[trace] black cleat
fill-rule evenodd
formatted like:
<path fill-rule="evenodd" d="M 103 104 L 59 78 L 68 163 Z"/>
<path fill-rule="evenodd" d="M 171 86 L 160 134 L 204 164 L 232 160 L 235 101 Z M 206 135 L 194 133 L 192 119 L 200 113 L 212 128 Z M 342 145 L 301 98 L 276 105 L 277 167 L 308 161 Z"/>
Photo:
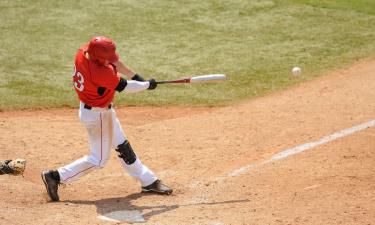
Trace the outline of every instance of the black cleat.
<path fill-rule="evenodd" d="M 156 180 L 156 181 L 149 185 L 145 187 L 142 187 L 142 192 L 147 193 L 154 193 L 170 195 L 173 191 L 172 189 L 162 183 L 161 180 Z"/>
<path fill-rule="evenodd" d="M 59 201 L 58 190 L 58 186 L 60 182 L 55 179 L 52 175 L 52 171 L 43 171 L 41 175 L 42 179 L 44 183 L 48 194 L 52 201 Z"/>

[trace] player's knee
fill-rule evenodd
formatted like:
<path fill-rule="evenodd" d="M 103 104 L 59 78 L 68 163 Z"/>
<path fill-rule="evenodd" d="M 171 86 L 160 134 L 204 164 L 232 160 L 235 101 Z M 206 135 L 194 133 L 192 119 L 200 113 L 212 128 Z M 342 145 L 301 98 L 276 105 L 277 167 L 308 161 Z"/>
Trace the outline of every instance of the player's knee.
<path fill-rule="evenodd" d="M 128 140 L 125 140 L 125 142 L 117 146 L 116 150 L 118 153 L 118 157 L 122 158 L 127 165 L 133 164 L 136 160 L 137 157 L 136 156 Z"/>
<path fill-rule="evenodd" d="M 87 161 L 95 166 L 96 169 L 100 169 L 104 168 L 105 164 L 107 163 L 108 159 L 104 159 L 104 158 L 99 159 L 96 157 L 92 155 L 89 155 L 86 160 Z"/>

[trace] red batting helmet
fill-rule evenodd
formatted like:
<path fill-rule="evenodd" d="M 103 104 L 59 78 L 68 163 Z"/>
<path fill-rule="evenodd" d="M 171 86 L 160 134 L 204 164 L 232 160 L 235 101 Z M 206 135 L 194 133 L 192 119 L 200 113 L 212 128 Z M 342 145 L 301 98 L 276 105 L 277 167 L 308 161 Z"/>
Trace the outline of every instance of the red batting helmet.
<path fill-rule="evenodd" d="M 102 36 L 99 36 L 92 38 L 90 42 L 89 41 L 88 49 L 87 51 L 89 55 L 91 60 L 100 65 L 101 65 L 105 64 L 106 59 L 109 63 L 113 63 L 117 61 L 118 61 L 119 57 L 117 53 L 116 52 L 116 47 L 114 42 L 109 38 Z"/>

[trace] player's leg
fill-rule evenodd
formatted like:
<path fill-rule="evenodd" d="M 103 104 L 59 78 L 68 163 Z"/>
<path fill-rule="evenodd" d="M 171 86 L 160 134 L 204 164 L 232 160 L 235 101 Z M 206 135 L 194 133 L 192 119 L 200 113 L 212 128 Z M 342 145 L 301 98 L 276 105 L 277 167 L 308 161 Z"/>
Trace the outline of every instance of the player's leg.
<path fill-rule="evenodd" d="M 77 180 L 84 175 L 95 169 L 103 167 L 108 160 L 112 143 L 112 133 L 113 131 L 112 114 L 109 110 L 101 111 L 103 112 L 92 111 L 85 109 L 81 106 L 80 111 L 80 119 L 86 128 L 88 132 L 90 148 L 90 155 L 85 156 L 65 166 L 61 167 L 57 170 L 44 171 L 42 174 L 42 178 L 45 184 L 48 194 L 53 201 L 59 201 L 59 197 L 57 192 L 59 183 L 68 183 Z"/>
<path fill-rule="evenodd" d="M 100 112 L 83 109 L 81 111 L 81 120 L 88 132 L 90 150 L 90 154 L 83 157 L 65 166 L 58 169 L 62 183 L 68 183 L 77 180 L 81 177 L 95 169 L 101 168 L 105 165 L 109 158 L 112 141 L 113 124 L 112 121 L 112 113 L 108 110 Z"/>
<path fill-rule="evenodd" d="M 135 153 L 132 147 L 126 137 L 119 121 L 114 110 L 112 110 L 113 114 L 114 133 L 113 140 L 113 145 L 118 153 L 118 156 L 123 167 L 128 173 L 131 176 L 140 180 L 142 186 L 142 190 L 146 192 L 155 192 L 163 194 L 168 194 L 172 193 L 172 189 L 163 184 L 156 176 L 148 167 L 144 165 Z"/>
<path fill-rule="evenodd" d="M 118 154 L 121 163 L 123 167 L 128 173 L 131 176 L 140 180 L 142 186 L 146 186 L 152 183 L 158 179 L 153 172 L 149 168 L 142 164 L 140 160 L 135 153 L 124 133 L 115 111 L 112 108 L 112 112 L 113 126 L 114 127 L 113 134 L 113 146 L 116 150 Z"/>

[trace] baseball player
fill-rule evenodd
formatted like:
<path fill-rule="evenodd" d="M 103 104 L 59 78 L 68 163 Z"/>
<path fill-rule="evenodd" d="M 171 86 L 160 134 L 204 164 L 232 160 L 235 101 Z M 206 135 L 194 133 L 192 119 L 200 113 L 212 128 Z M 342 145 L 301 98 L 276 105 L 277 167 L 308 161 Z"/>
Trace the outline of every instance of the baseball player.
<path fill-rule="evenodd" d="M 129 175 L 139 180 L 142 187 L 142 192 L 148 192 L 168 195 L 172 193 L 172 189 L 162 183 L 152 171 L 140 161 L 139 157 L 135 153 L 127 138 L 124 133 L 113 106 L 112 102 L 116 92 L 120 92 L 131 93 L 154 89 L 158 86 L 153 78 L 146 81 L 138 74 L 137 74 L 120 60 L 116 50 L 115 44 L 110 38 L 99 36 L 91 39 L 90 42 L 82 46 L 76 54 L 75 61 L 75 66 L 73 76 L 73 85 L 80 101 L 79 114 L 80 120 L 87 130 L 89 138 L 90 153 L 83 157 L 69 164 L 54 170 L 43 171 L 41 175 L 46 187 L 48 194 L 52 201 L 59 201 L 58 188 L 58 184 L 72 182 L 77 180 L 84 175 L 96 169 L 103 168 L 109 158 L 111 147 L 115 148 L 123 168 L 127 171 Z M 120 77 L 119 73 L 126 75 L 129 80 Z"/>

